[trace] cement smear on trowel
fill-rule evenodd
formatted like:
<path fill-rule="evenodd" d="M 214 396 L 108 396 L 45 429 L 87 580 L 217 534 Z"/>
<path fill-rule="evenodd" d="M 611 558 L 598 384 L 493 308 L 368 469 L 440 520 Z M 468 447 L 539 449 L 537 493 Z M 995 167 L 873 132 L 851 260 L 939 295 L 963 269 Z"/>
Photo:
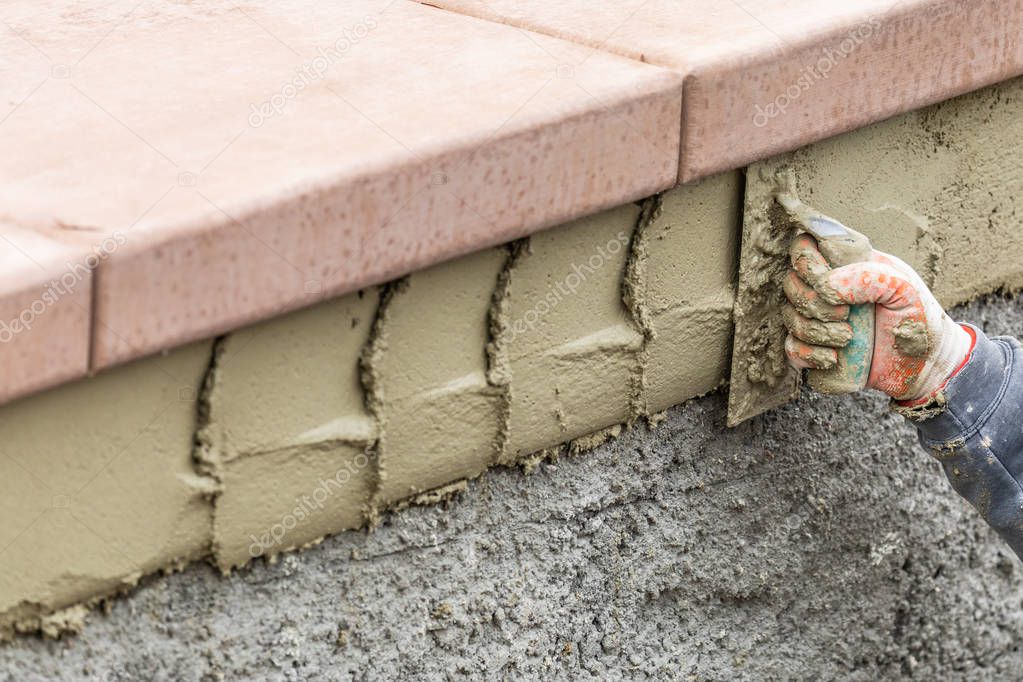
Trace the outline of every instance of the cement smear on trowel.
<path fill-rule="evenodd" d="M 781 312 L 785 301 L 782 284 L 789 269 L 788 249 L 794 233 L 788 220 L 781 219 L 782 209 L 774 199 L 782 186 L 779 171 L 784 165 L 784 159 L 751 166 L 747 171 L 746 195 L 743 207 L 743 223 L 739 278 L 734 310 L 735 334 L 729 396 L 729 424 L 733 425 L 793 399 L 798 393 L 800 373 L 787 364 L 784 349 L 786 331 Z"/>

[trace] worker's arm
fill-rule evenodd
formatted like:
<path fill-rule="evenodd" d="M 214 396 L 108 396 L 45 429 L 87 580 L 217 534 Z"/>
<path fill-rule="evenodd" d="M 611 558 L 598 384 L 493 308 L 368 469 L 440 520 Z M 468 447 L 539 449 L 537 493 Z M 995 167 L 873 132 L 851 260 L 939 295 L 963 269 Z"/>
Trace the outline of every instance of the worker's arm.
<path fill-rule="evenodd" d="M 830 269 L 810 236 L 801 236 L 794 242 L 791 253 L 793 267 L 784 289 L 792 307 L 784 314 L 790 333 L 785 346 L 791 363 L 797 367 L 826 369 L 835 363 L 837 349 L 852 335 L 845 320 L 850 304 L 875 303 L 875 346 L 868 387 L 883 391 L 893 398 L 893 408 L 915 423 L 921 444 L 941 463 L 950 482 L 1023 559 L 1023 350 L 1015 339 L 1003 337 L 989 338 L 977 328 L 952 322 L 915 271 L 898 258 L 876 251 L 868 262 Z"/>

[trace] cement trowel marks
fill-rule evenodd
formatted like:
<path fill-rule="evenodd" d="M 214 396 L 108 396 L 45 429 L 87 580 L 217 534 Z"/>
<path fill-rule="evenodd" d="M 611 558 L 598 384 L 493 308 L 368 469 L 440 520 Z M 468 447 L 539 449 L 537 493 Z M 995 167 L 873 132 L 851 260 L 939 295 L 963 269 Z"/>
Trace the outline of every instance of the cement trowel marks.
<path fill-rule="evenodd" d="M 225 570 L 259 556 L 301 546 L 334 532 L 363 525 L 375 477 L 370 447 L 377 437 L 375 422 L 364 405 L 357 362 L 368 339 L 378 299 L 375 289 L 322 304 L 230 335 L 217 343 L 200 402 L 200 426 L 196 456 L 200 468 L 219 480 L 219 492 L 214 501 L 215 518 L 212 550 L 218 565 Z"/>
<path fill-rule="evenodd" d="M 629 419 L 632 384 L 638 370 L 638 355 L 643 338 L 622 302 L 621 285 L 633 228 L 640 211 L 637 206 L 629 205 L 531 237 L 529 246 L 510 273 L 507 313 L 507 337 L 500 341 L 507 349 L 511 375 L 511 408 L 507 456 L 514 459 Z"/>
<path fill-rule="evenodd" d="M 450 263 L 415 273 L 392 287 L 381 307 L 368 351 L 363 355 L 363 377 L 380 426 L 379 455 L 379 486 L 373 501 L 378 508 L 465 477 L 474 477 L 496 462 L 499 456 L 503 389 L 488 382 L 487 346 L 492 292 L 509 253 L 504 249 L 490 249 Z"/>
<path fill-rule="evenodd" d="M 648 331 L 643 358 L 643 389 L 638 409 L 645 415 L 656 414 L 684 399 L 703 394 L 718 386 L 726 374 L 728 349 L 732 331 L 731 315 L 738 239 L 737 216 L 741 186 L 739 173 L 733 172 L 711 177 L 699 183 L 680 187 L 664 194 L 655 211 L 637 227 L 626 285 L 627 300 Z"/>

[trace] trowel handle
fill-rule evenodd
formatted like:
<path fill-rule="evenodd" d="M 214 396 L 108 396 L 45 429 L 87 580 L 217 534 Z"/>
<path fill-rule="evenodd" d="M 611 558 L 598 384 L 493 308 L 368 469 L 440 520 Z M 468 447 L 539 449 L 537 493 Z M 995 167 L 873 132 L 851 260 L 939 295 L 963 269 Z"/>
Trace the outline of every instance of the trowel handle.
<path fill-rule="evenodd" d="M 874 303 L 851 305 L 848 320 L 854 334 L 848 344 L 837 352 L 838 361 L 836 366 L 828 370 L 809 370 L 807 378 L 809 385 L 816 390 L 825 393 L 845 393 L 859 391 L 867 386 L 873 353 L 875 328 Z M 844 227 L 848 234 L 838 239 L 815 235 L 820 250 L 831 267 L 839 267 L 857 262 L 864 262 L 870 259 L 872 248 L 866 236 Z"/>

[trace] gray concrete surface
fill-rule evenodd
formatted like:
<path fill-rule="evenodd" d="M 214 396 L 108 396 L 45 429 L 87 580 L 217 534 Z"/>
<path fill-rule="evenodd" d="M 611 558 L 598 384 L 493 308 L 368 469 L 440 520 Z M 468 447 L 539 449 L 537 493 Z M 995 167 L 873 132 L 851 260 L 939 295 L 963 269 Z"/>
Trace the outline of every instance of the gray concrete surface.
<path fill-rule="evenodd" d="M 389 516 L 375 533 L 344 533 L 313 549 L 221 579 L 209 566 L 195 566 L 178 575 L 149 580 L 130 597 L 114 601 L 107 614 L 95 613 L 82 634 L 56 642 L 27 637 L 0 649 L 0 678 L 7 680 L 432 679 L 662 679 L 699 680 L 830 679 L 1011 680 L 1022 667 L 1023 601 L 1021 564 L 948 488 L 937 464 L 916 446 L 912 430 L 876 396 L 829 398 L 804 393 L 800 402 L 730 431 L 724 428 L 724 396 L 714 395 L 672 410 L 655 431 L 640 427 L 586 455 L 564 455 L 526 476 L 518 469 L 495 469 L 444 505 L 411 508 Z M 998 334 L 1023 331 L 1023 302 L 996 298 L 957 312 Z"/>

